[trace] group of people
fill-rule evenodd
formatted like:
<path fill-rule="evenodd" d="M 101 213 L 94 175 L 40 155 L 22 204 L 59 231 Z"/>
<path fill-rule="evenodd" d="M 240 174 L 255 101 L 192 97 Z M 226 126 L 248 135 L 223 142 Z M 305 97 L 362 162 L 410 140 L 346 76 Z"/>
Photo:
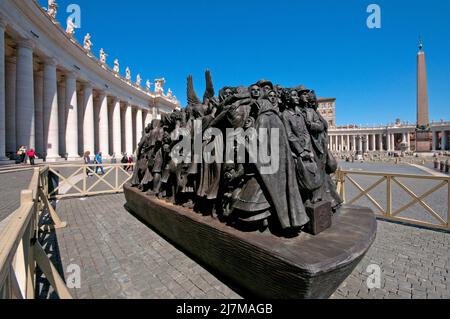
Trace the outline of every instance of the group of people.
<path fill-rule="evenodd" d="M 342 203 L 330 175 L 337 170 L 337 162 L 328 150 L 328 124 L 317 110 L 318 104 L 315 92 L 302 86 L 286 88 L 263 79 L 249 87 L 224 87 L 216 98 L 209 70 L 206 74 L 207 88 L 202 101 L 196 96 L 192 77 L 188 77 L 188 107 L 166 115 L 160 120 L 155 120 L 146 127 L 138 148 L 136 168 L 130 184 L 152 195 L 167 199 L 203 214 L 210 214 L 237 227 L 265 230 L 268 226 L 273 232 L 298 233 L 310 220 L 304 206 L 328 201 L 335 212 Z M 257 133 L 264 129 L 270 135 L 274 128 L 278 133 L 275 137 L 277 143 L 276 148 L 271 144 L 274 138 L 258 139 L 258 146 L 269 150 L 270 157 L 269 161 L 261 159 L 229 162 L 211 162 L 204 159 L 199 163 L 195 161 L 178 162 L 173 159 L 174 151 L 179 152 L 181 136 L 193 136 L 199 122 L 203 133 L 202 150 L 218 150 L 226 143 L 224 137 L 228 128 L 247 130 L 254 129 Z M 219 129 L 224 135 L 214 136 L 208 134 L 210 128 Z M 238 137 L 233 149 L 235 160 L 239 155 Z M 277 161 L 277 170 L 268 173 L 267 168 Z M 246 147 L 246 159 L 251 151 Z"/>
<path fill-rule="evenodd" d="M 94 159 L 92 162 L 90 151 L 86 151 L 83 156 L 83 158 L 85 165 L 96 165 L 85 172 L 89 176 L 93 176 L 94 173 L 98 175 L 100 170 L 100 175 L 105 175 L 105 171 L 103 165 L 102 167 L 103 161 L 103 155 L 101 151 L 94 155 Z M 128 172 L 133 170 L 133 166 L 132 164 L 134 161 L 132 155 L 128 156 L 124 153 L 120 163 L 125 164 L 130 164 L 123 168 Z M 115 153 L 111 158 L 111 164 L 116 164 Z"/>
<path fill-rule="evenodd" d="M 28 159 L 30 163 L 30 165 L 34 166 L 35 165 L 36 153 L 34 149 L 33 148 L 27 149 L 27 147 L 26 146 L 22 146 L 17 150 L 16 164 L 26 164 Z"/>

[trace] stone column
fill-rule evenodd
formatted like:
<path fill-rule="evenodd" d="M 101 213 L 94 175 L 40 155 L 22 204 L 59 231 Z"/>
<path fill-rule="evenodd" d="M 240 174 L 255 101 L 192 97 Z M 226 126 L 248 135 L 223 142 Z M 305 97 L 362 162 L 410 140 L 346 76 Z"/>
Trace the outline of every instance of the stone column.
<path fill-rule="evenodd" d="M 125 142 L 126 148 L 125 150 L 128 156 L 132 155 L 134 153 L 133 146 L 133 135 L 132 128 L 133 130 L 132 121 L 132 109 L 131 105 L 127 104 L 126 106 L 125 117 Z"/>
<path fill-rule="evenodd" d="M 436 131 L 432 131 L 432 151 L 436 151 L 437 149 L 437 135 L 436 137 L 437 132 Z M 417 138 L 417 133 L 416 135 L 416 140 Z"/>
<path fill-rule="evenodd" d="M 44 149 L 45 147 L 47 161 L 54 161 L 60 158 L 59 151 L 59 118 L 58 95 L 56 65 L 56 61 L 53 59 L 48 59 L 44 64 L 43 80 L 44 92 L 43 102 L 44 122 Z"/>
<path fill-rule="evenodd" d="M 142 109 L 138 109 L 136 113 L 136 146 L 139 144 L 142 138 L 143 130 L 142 123 L 143 125 Z"/>
<path fill-rule="evenodd" d="M 121 112 L 120 101 L 117 97 L 113 102 L 113 114 L 112 123 L 113 145 L 113 153 L 115 153 L 116 157 L 117 157 L 121 156 L 122 152 L 121 133 Z"/>
<path fill-rule="evenodd" d="M 83 148 L 84 152 L 90 151 L 91 155 L 95 155 L 95 135 L 94 112 L 93 88 L 90 83 L 89 83 L 85 83 L 83 90 L 84 99 L 83 130 Z"/>
<path fill-rule="evenodd" d="M 391 134 L 391 147 L 392 151 L 395 151 L 395 134 Z"/>
<path fill-rule="evenodd" d="M 77 90 L 77 94 L 78 114 L 77 118 L 78 128 L 78 140 L 77 144 L 78 146 L 78 153 L 79 155 L 83 155 L 85 151 L 84 148 L 84 107 L 85 103 L 84 98 L 84 91 L 82 87 L 80 90 Z"/>
<path fill-rule="evenodd" d="M 59 127 L 58 131 L 59 137 L 59 154 L 64 157 L 66 152 L 66 143 L 65 139 L 66 125 L 66 99 L 65 80 L 60 80 L 57 85 L 58 105 L 58 111 Z"/>
<path fill-rule="evenodd" d="M 15 154 L 18 149 L 16 142 L 16 57 L 11 57 L 6 60 L 5 80 L 6 78 L 5 89 L 6 97 L 5 102 L 6 104 L 5 115 L 6 143 L 6 152 Z"/>
<path fill-rule="evenodd" d="M 372 151 L 376 151 L 376 135 L 374 134 L 371 135 L 372 145 Z"/>
<path fill-rule="evenodd" d="M 6 156 L 6 108 L 5 85 L 5 32 L 6 24 L 0 17 L 0 161 L 5 161 L 9 159 Z"/>
<path fill-rule="evenodd" d="M 445 129 L 444 131 L 443 129 L 441 133 L 442 135 L 442 139 L 441 146 L 442 144 L 441 150 L 445 151 L 446 149 L 447 151 L 447 137 Z"/>
<path fill-rule="evenodd" d="M 100 104 L 99 115 L 99 151 L 102 152 L 103 157 L 105 158 L 109 156 L 109 132 L 108 113 L 108 109 L 107 96 L 105 92 L 100 92 L 99 99 Z"/>
<path fill-rule="evenodd" d="M 76 86 L 76 79 L 75 74 L 71 73 L 67 73 L 65 76 L 66 81 L 66 110 L 67 114 L 66 133 L 65 139 L 66 143 L 66 152 L 69 159 L 79 159 L 80 157 L 78 153 L 78 106 Z"/>
<path fill-rule="evenodd" d="M 364 151 L 367 152 L 369 151 L 369 145 L 370 141 L 369 139 L 369 135 L 367 135 L 369 134 L 365 135 L 365 139 L 366 141 Z"/>
<path fill-rule="evenodd" d="M 35 144 L 36 148 L 35 150 L 38 155 L 43 156 L 45 151 L 44 144 L 43 107 L 43 73 L 40 69 L 39 71 L 35 72 L 34 85 L 35 110 Z"/>
<path fill-rule="evenodd" d="M 352 151 L 356 152 L 354 151 L 356 151 L 356 136 L 354 135 L 352 135 Z"/>
<path fill-rule="evenodd" d="M 387 134 L 387 151 L 392 151 L 391 144 L 391 134 Z"/>
<path fill-rule="evenodd" d="M 362 136 L 360 136 L 359 139 L 359 144 L 358 142 L 359 146 L 358 144 L 359 148 L 358 151 L 361 151 L 362 153 L 363 149 L 363 145 Z"/>
<path fill-rule="evenodd" d="M 346 138 L 346 149 L 347 147 L 346 151 L 350 151 L 350 135 L 347 135 Z"/>
<path fill-rule="evenodd" d="M 25 146 L 29 148 L 35 148 L 35 121 L 34 98 L 33 62 L 33 45 L 31 41 L 27 40 L 22 40 L 17 43 L 17 64 L 16 87 L 16 141 L 18 146 Z"/>

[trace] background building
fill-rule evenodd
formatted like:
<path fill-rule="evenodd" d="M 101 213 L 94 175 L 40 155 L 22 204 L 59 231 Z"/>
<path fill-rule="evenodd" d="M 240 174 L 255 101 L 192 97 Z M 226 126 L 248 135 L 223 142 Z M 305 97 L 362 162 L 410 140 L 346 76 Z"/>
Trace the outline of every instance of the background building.
<path fill-rule="evenodd" d="M 334 98 L 320 98 L 318 99 L 318 103 L 319 105 L 318 110 L 320 113 L 328 123 L 329 127 L 332 128 L 336 126 L 336 116 L 335 109 L 336 99 Z"/>

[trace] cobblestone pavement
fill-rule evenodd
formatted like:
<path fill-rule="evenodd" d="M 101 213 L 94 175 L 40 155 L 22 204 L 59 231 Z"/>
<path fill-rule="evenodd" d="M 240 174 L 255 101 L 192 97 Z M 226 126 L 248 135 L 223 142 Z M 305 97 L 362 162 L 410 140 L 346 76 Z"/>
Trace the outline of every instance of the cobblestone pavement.
<path fill-rule="evenodd" d="M 33 175 L 33 170 L 28 170 L 26 171 L 3 173 L 0 174 L 0 222 L 6 218 L 17 209 L 19 208 L 20 204 L 20 194 L 21 190 L 28 189 L 31 179 Z"/>
<path fill-rule="evenodd" d="M 61 219 L 68 222 L 69 227 L 57 231 L 57 240 L 60 252 L 62 269 L 66 271 L 70 263 L 81 266 L 81 289 L 71 289 L 76 298 L 126 298 L 171 299 L 212 298 L 216 299 L 233 298 L 241 298 L 236 293 L 195 262 L 166 241 L 131 215 L 123 206 L 125 202 L 123 194 L 116 195 L 93 197 L 83 200 L 78 199 L 64 200 L 57 203 L 57 211 Z"/>
<path fill-rule="evenodd" d="M 138 298 L 160 299 L 186 298 L 213 299 L 240 298 L 240 295 L 132 216 L 124 208 L 124 196 L 120 194 L 88 198 L 84 200 L 74 199 L 60 201 L 57 205 L 57 211 L 61 218 L 69 223 L 69 227 L 56 231 L 57 238 L 51 247 L 59 247 L 60 255 L 60 268 L 66 276 L 71 275 L 67 268 L 71 264 L 79 265 L 81 269 L 81 289 L 71 289 L 76 298 Z M 442 233 L 379 221 L 379 229 L 376 242 L 361 263 L 331 298 L 450 298 L 450 253 L 450 234 Z M 365 282 L 370 274 L 365 271 L 369 264 L 378 264 L 381 268 L 381 288 L 369 290 Z"/>
<path fill-rule="evenodd" d="M 450 299 L 450 234 L 428 230 L 386 222 L 379 221 L 377 237 L 375 242 L 363 260 L 354 271 L 333 295 L 332 299 L 441 299 Z M 367 272 L 369 265 L 379 266 L 381 270 L 380 288 L 369 289 L 366 281 L 373 283 L 373 272 Z"/>

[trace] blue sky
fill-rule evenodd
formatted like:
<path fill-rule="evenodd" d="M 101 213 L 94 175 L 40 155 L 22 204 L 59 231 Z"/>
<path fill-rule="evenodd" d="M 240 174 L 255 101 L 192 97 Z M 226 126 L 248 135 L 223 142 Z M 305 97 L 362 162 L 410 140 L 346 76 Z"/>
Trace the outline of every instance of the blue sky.
<path fill-rule="evenodd" d="M 134 79 L 138 71 L 144 80 L 165 77 L 167 81 L 166 89 L 170 87 L 182 103 L 186 105 L 186 76 L 193 74 L 198 95 L 203 96 L 205 68 L 211 69 L 217 92 L 224 85 L 249 85 L 262 78 L 287 86 L 302 84 L 317 91 L 319 96 L 337 98 L 337 124 L 376 124 L 392 122 L 397 118 L 415 123 L 416 113 L 416 55 L 418 48 L 418 36 L 422 33 L 427 59 L 431 120 L 450 119 L 450 0 L 375 0 L 371 1 L 353 0 L 338 1 L 332 0 L 223 0 L 130 0 L 126 1 L 88 0 L 57 0 L 59 7 L 58 18 L 65 28 L 66 7 L 73 2 L 81 7 L 81 28 L 75 31 L 80 43 L 87 32 L 91 33 L 96 54 L 102 46 L 108 55 L 108 64 L 112 65 L 114 58 L 119 58 L 122 74 L 129 65 Z M 368 29 L 366 7 L 375 2 L 381 7 L 382 29 Z M 45 8 L 47 0 L 38 0 Z"/>

